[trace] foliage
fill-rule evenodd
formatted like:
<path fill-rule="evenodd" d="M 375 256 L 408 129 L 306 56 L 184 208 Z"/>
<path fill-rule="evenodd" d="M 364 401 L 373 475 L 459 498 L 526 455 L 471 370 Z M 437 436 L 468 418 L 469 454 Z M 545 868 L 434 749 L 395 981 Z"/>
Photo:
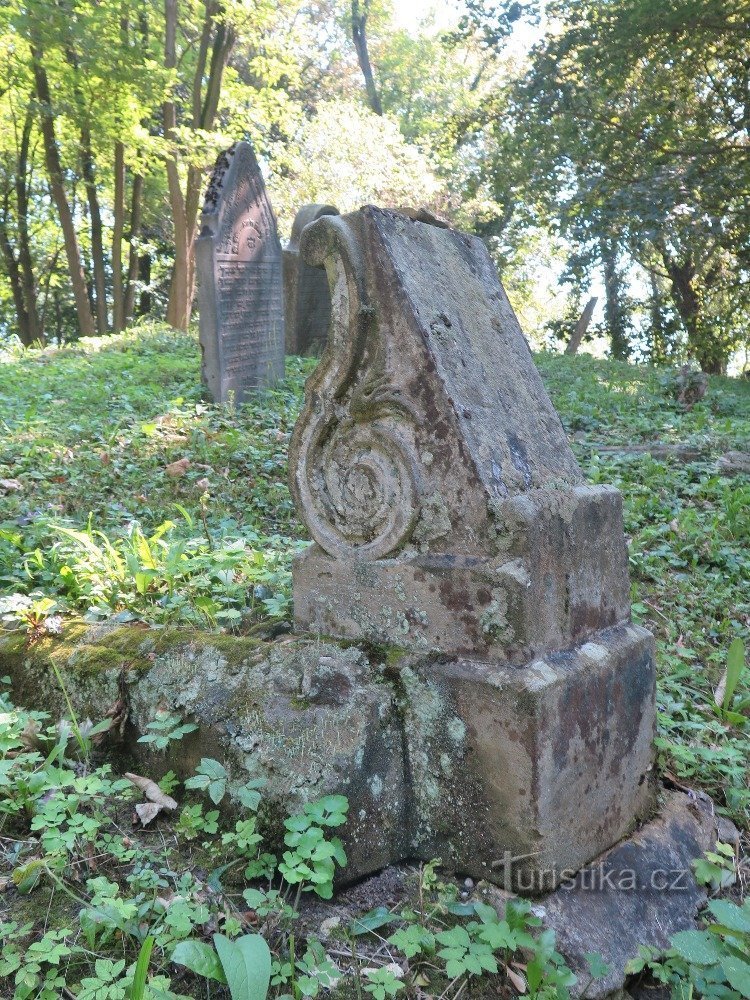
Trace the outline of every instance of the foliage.
<path fill-rule="evenodd" d="M 555 1 L 544 5 L 550 29 L 533 48 L 529 65 L 507 97 L 494 100 L 498 112 L 506 99 L 505 115 L 481 116 L 476 126 L 492 134 L 485 171 L 491 176 L 501 157 L 535 218 L 564 236 L 571 246 L 568 274 L 575 285 L 602 277 L 606 295 L 607 325 L 615 355 L 632 349 L 623 284 L 631 270 L 630 287 L 642 304 L 646 328 L 644 349 L 658 360 L 685 351 L 707 371 L 722 372 L 733 349 L 747 342 L 746 308 L 748 291 L 747 159 L 740 152 L 745 143 L 741 112 L 748 83 L 746 0 L 677 0 L 666 13 L 653 0 Z"/>
<path fill-rule="evenodd" d="M 671 985 L 675 996 L 688 996 L 693 990 L 698 996 L 727 999 L 750 996 L 750 899 L 740 906 L 728 900 L 714 899 L 707 904 L 706 929 L 680 931 L 671 938 L 669 950 L 661 960 L 654 953 L 643 947 L 639 958 L 630 964 L 629 971 L 638 973 L 646 967 L 658 981 Z"/>
<path fill-rule="evenodd" d="M 0 419 L 5 429 L 0 449 L 0 477 L 14 478 L 23 488 L 3 498 L 0 520 L 0 585 L 6 593 L 0 613 L 21 620 L 32 610 L 53 626 L 60 612 L 80 612 L 91 620 L 118 614 L 123 621 L 139 619 L 242 630 L 288 615 L 289 557 L 299 545 L 284 473 L 286 446 L 302 387 L 297 377 L 273 394 L 273 405 L 262 403 L 239 411 L 202 404 L 196 378 L 197 345 L 191 336 L 176 336 L 156 327 L 86 344 L 55 357 L 42 352 L 22 360 L 1 361 L 5 392 L 0 399 Z M 191 465 L 181 478 L 170 477 L 166 467 L 185 458 Z M 308 365 L 293 360 L 289 372 L 303 372 Z M 74 419 L 60 419 L 69 409 Z"/>

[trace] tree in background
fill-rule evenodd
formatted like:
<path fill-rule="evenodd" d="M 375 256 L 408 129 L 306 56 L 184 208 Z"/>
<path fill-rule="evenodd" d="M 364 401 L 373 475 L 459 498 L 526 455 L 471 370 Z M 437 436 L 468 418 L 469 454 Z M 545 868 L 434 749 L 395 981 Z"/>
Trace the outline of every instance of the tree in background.
<path fill-rule="evenodd" d="M 554 229 L 598 264 L 605 276 L 605 288 L 613 287 L 614 277 L 636 263 L 647 274 L 653 271 L 670 296 L 670 306 L 679 320 L 688 354 L 708 372 L 724 371 L 730 352 L 749 336 L 744 314 L 749 292 L 750 208 L 750 147 L 747 139 L 750 120 L 750 3 L 746 0 L 678 0 L 667 7 L 652 0 L 550 0 L 546 7 L 550 30 L 531 53 L 530 66 L 515 88 L 511 103 L 514 134 L 525 155 L 517 160 L 519 185 Z M 608 295 L 608 324 L 614 353 L 624 353 L 626 332 Z"/>

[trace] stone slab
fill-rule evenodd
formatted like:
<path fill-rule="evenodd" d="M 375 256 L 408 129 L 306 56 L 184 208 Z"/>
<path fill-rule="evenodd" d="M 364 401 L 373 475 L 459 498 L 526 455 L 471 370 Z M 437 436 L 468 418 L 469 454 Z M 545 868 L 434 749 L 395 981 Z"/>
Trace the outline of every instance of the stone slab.
<path fill-rule="evenodd" d="M 693 928 L 698 911 L 706 899 L 706 893 L 695 881 L 690 863 L 715 847 L 718 829 L 711 799 L 700 793 L 669 792 L 663 793 L 658 814 L 630 836 L 568 880 L 558 890 L 537 902 L 534 910 L 546 926 L 555 930 L 557 947 L 579 979 L 571 993 L 596 1000 L 614 994 L 626 984 L 626 964 L 638 955 L 641 945 L 665 951 L 673 934 Z M 584 955 L 598 952 L 609 966 L 607 977 L 591 982 Z M 488 887 L 487 897 L 502 912 L 507 897 Z"/>
<path fill-rule="evenodd" d="M 294 570 L 295 623 L 301 630 L 446 652 L 466 652 L 520 663 L 544 650 L 569 647 L 595 631 L 629 619 L 628 570 L 619 493 L 611 488 L 586 486 L 484 244 L 473 236 L 370 207 L 347 216 L 321 218 L 304 229 L 299 253 L 312 266 L 325 264 L 332 291 L 331 346 L 307 383 L 305 403 L 290 444 L 290 488 L 316 545 L 297 559 Z"/>
<path fill-rule="evenodd" d="M 577 486 L 567 493 L 557 509 L 548 507 L 545 498 L 528 494 L 506 504 L 504 515 L 513 541 L 506 551 L 492 558 L 404 551 L 399 557 L 370 560 L 353 558 L 345 562 L 313 546 L 295 559 L 293 566 L 296 622 L 300 628 L 322 634 L 343 636 L 424 651 L 435 650 L 492 657 L 519 665 L 548 650 L 564 648 L 589 636 L 593 630 L 629 620 L 630 608 L 620 493 L 607 486 Z"/>
<path fill-rule="evenodd" d="M 249 143 L 240 142 L 219 157 L 207 190 L 196 247 L 203 381 L 213 401 L 224 403 L 231 397 L 240 404 L 249 393 L 269 387 L 284 377 L 284 327 L 281 250 L 274 217 L 257 160 Z"/>

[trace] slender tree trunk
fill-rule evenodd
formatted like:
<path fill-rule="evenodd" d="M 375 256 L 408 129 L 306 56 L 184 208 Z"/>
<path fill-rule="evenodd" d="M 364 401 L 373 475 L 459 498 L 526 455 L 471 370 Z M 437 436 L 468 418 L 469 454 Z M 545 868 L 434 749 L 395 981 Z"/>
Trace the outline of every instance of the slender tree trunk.
<path fill-rule="evenodd" d="M 32 343 L 44 341 L 44 327 L 40 317 L 37 286 L 36 282 L 28 228 L 29 210 L 29 148 L 34 115 L 31 103 L 27 109 L 23 128 L 15 178 L 18 260 L 23 291 L 25 310 L 28 318 L 29 334 Z"/>
<path fill-rule="evenodd" d="M 142 217 L 142 201 L 143 179 L 142 175 L 136 175 L 133 179 L 132 186 L 130 220 L 130 231 L 128 235 L 129 251 L 129 261 L 127 281 L 124 299 L 124 320 L 126 325 L 132 320 L 134 313 L 136 283 L 138 279 L 139 265 L 138 244 L 140 237 Z"/>
<path fill-rule="evenodd" d="M 361 71 L 363 75 L 369 104 L 374 113 L 381 116 L 383 112 L 370 61 L 366 31 L 366 24 L 369 11 L 370 0 L 364 0 L 360 6 L 360 0 L 352 0 L 352 37 Z"/>
<path fill-rule="evenodd" d="M 166 163 L 169 198 L 174 228 L 175 256 L 166 321 L 172 326 L 179 329 L 188 329 L 191 309 L 189 289 L 189 265 L 190 251 L 184 201 L 179 179 L 177 160 L 172 156 Z M 176 43 L 178 8 L 177 0 L 165 0 L 165 69 L 174 70 L 177 64 Z M 171 96 L 163 104 L 164 134 L 168 142 L 172 138 L 176 125 L 176 105 Z"/>
<path fill-rule="evenodd" d="M 95 167 L 89 125 L 86 123 L 81 126 L 81 140 L 82 170 L 90 219 L 91 243 L 97 329 L 100 334 L 105 334 L 108 330 L 107 290 L 102 220 L 96 184 Z"/>
<path fill-rule="evenodd" d="M 54 129 L 55 117 L 51 102 L 48 77 L 42 63 L 43 53 L 37 45 L 31 45 L 32 66 L 40 114 L 40 123 L 51 194 L 59 215 L 68 267 L 75 303 L 80 333 L 84 336 L 92 336 L 95 332 L 95 325 L 89 303 L 81 255 L 72 214 L 65 190 L 62 167 Z"/>
<path fill-rule="evenodd" d="M 650 359 L 653 364 L 666 364 L 669 352 L 667 324 L 664 313 L 662 291 L 659 285 L 659 277 L 654 269 L 650 267 L 649 272 L 650 293 L 649 297 L 650 329 Z"/>
<path fill-rule="evenodd" d="M 568 343 L 565 350 L 565 354 L 572 355 L 576 354 L 583 340 L 591 320 L 598 299 L 594 296 L 589 299 L 576 326 L 575 330 Z"/>
<path fill-rule="evenodd" d="M 173 156 L 166 160 L 166 167 L 170 206 L 174 225 L 175 253 L 166 322 L 177 329 L 187 329 L 190 321 L 195 285 L 194 244 L 200 195 L 202 172 L 193 166 L 189 167 L 185 192 L 181 189 L 177 158 Z M 206 0 L 204 21 L 198 53 L 196 72 L 192 88 L 192 127 L 208 130 L 212 129 L 218 108 L 224 71 L 229 60 L 236 38 L 234 29 L 224 21 L 222 4 L 213 0 Z M 178 0 L 165 0 L 165 69 L 176 69 L 177 61 L 176 43 L 178 18 Z M 177 123 L 177 108 L 171 95 L 163 104 L 164 135 L 167 140 L 173 139 Z M 206 74 L 209 47 L 211 47 L 211 59 L 204 93 L 203 80 Z"/>
<path fill-rule="evenodd" d="M 116 141 L 114 152 L 114 190 L 112 252 L 111 256 L 113 279 L 112 289 L 113 311 L 113 330 L 118 333 L 124 328 L 125 318 L 125 308 L 122 266 L 122 248 L 124 224 L 125 200 L 125 173 L 124 144 L 120 141 Z"/>
<path fill-rule="evenodd" d="M 152 308 L 152 297 L 150 289 L 151 275 L 151 257 L 150 253 L 146 253 L 139 256 L 138 261 L 138 279 L 142 289 L 139 300 L 138 313 L 139 316 L 149 315 Z"/>
<path fill-rule="evenodd" d="M 623 283 L 618 267 L 618 255 L 616 242 L 600 240 L 600 253 L 603 266 L 605 294 L 605 320 L 610 342 L 610 348 L 613 359 L 627 360 L 630 350 L 627 326 L 627 317 L 623 301 Z"/>
<path fill-rule="evenodd" d="M 20 269 L 7 229 L 8 206 L 7 192 L 0 218 L 0 249 L 11 288 L 16 313 L 18 328 L 18 336 L 24 346 L 29 346 L 33 343 L 34 338 L 31 333 L 29 318 L 25 303 L 22 279 Z"/>

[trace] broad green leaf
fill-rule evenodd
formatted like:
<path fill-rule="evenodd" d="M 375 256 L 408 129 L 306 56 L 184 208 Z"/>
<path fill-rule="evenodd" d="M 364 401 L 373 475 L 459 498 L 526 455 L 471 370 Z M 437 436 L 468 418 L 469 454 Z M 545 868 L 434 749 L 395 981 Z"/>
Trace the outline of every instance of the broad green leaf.
<path fill-rule="evenodd" d="M 355 935 L 360 935 L 369 933 L 378 928 L 393 922 L 398 919 L 398 916 L 393 914 L 384 906 L 380 906 L 357 918 L 352 922 L 351 929 L 351 933 Z"/>
<path fill-rule="evenodd" d="M 233 1000 L 266 1000 L 271 972 L 271 954 L 265 939 L 260 935 L 246 935 L 233 941 L 220 934 L 215 934 L 213 940 L 220 959 Z"/>
<path fill-rule="evenodd" d="M 728 981 L 733 989 L 737 990 L 743 997 L 750 998 L 750 964 L 735 956 L 727 956 L 722 960 L 721 964 Z"/>
<path fill-rule="evenodd" d="M 745 650 L 743 641 L 739 637 L 735 637 L 730 646 L 727 659 L 727 669 L 726 684 L 722 706 L 726 710 L 730 708 L 745 662 Z"/>
<path fill-rule="evenodd" d="M 189 939 L 179 942 L 172 953 L 171 961 L 184 966 L 196 974 L 221 983 L 228 983 L 218 953 L 207 943 L 193 939 Z"/>
<path fill-rule="evenodd" d="M 681 957 L 694 964 L 701 965 L 713 965 L 720 961 L 723 953 L 720 942 L 711 934 L 706 931 L 689 930 L 676 933 L 671 940 L 671 946 Z"/>
<path fill-rule="evenodd" d="M 750 912 L 727 900 L 718 899 L 711 901 L 708 905 L 709 910 L 722 926 L 734 931 L 750 933 Z"/>

